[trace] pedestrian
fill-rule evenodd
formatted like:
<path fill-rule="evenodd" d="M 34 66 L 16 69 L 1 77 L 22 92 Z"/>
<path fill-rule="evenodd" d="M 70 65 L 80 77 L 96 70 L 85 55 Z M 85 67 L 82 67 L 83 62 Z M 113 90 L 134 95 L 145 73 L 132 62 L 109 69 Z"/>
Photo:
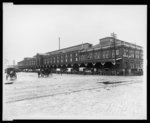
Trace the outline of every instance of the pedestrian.
<path fill-rule="evenodd" d="M 38 71 L 38 78 L 40 78 L 40 71 Z"/>

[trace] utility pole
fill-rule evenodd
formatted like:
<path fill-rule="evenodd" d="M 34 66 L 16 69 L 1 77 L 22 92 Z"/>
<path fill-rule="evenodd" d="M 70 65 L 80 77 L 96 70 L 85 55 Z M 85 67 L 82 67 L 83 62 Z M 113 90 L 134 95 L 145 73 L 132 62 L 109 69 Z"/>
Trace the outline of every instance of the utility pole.
<path fill-rule="evenodd" d="M 113 40 L 114 44 L 114 53 L 115 57 L 114 61 L 115 61 L 114 63 L 115 67 L 115 75 L 117 75 L 117 70 L 116 66 L 117 68 L 116 63 L 116 34 L 114 33 L 115 32 L 111 33 L 112 38 L 113 36 L 114 42 Z"/>
<path fill-rule="evenodd" d="M 136 59 L 136 43 L 135 41 L 135 45 L 134 56 L 135 61 Z M 136 62 L 134 62 L 135 66 L 134 67 L 136 70 Z"/>
<path fill-rule="evenodd" d="M 134 52 L 135 56 L 134 56 L 136 59 L 136 41 L 135 44 L 135 54 Z"/>

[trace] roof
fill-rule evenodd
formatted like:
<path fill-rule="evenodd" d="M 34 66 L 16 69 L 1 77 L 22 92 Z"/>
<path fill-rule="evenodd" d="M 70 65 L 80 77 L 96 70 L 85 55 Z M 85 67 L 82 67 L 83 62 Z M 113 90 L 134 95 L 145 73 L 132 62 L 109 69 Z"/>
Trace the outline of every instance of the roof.
<path fill-rule="evenodd" d="M 46 53 L 40 53 L 37 55 L 45 55 L 45 56 L 50 54 Z"/>
<path fill-rule="evenodd" d="M 125 45 L 131 47 L 142 48 L 142 46 L 137 45 L 134 43 L 132 43 L 118 39 L 116 37 L 116 41 L 124 42 L 122 43 Z M 101 38 L 100 41 L 104 39 L 110 38 L 114 38 L 112 37 L 104 37 L 106 38 Z"/>
<path fill-rule="evenodd" d="M 117 39 L 116 40 L 116 46 L 123 45 L 127 46 L 128 47 L 139 49 L 142 49 L 142 47 L 138 45 L 124 41 Z M 98 50 L 103 48 L 103 49 L 107 48 L 112 47 L 111 44 L 105 45 L 103 45 L 99 43 L 100 44 L 97 44 L 87 49 L 82 50 L 81 52 L 91 51 L 94 50 Z M 102 38 L 102 39 L 113 38 L 111 37 L 104 37 L 106 38 Z M 101 39 L 100 40 L 101 42 Z"/>
<path fill-rule="evenodd" d="M 101 40 L 109 38 L 114 38 L 112 37 L 105 37 L 98 40 Z"/>
<path fill-rule="evenodd" d="M 87 49 L 82 50 L 81 52 L 90 51 L 98 49 L 101 49 L 101 45 L 99 44 L 97 44 Z"/>
<path fill-rule="evenodd" d="M 9 65 L 8 64 L 7 69 L 10 68 L 14 68 L 14 69 L 19 67 L 16 65 Z"/>
<path fill-rule="evenodd" d="M 24 60 L 28 60 L 33 58 L 32 57 L 25 57 Z"/>
<path fill-rule="evenodd" d="M 58 50 L 57 50 L 50 52 L 45 53 L 51 55 L 52 55 L 60 53 L 64 53 L 72 51 L 86 49 L 85 45 L 86 46 L 88 46 L 88 47 L 93 45 L 89 43 L 83 43 L 85 44 L 81 44 L 69 47 Z"/>

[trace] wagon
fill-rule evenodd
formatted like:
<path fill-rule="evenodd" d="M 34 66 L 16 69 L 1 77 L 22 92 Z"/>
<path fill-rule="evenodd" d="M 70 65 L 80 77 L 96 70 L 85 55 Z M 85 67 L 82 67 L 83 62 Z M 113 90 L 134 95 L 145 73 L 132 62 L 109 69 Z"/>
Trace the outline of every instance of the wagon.
<path fill-rule="evenodd" d="M 6 78 L 7 82 L 11 82 L 17 79 L 16 71 L 17 72 L 18 71 L 17 67 L 13 66 L 8 66 L 5 70 L 6 74 Z"/>

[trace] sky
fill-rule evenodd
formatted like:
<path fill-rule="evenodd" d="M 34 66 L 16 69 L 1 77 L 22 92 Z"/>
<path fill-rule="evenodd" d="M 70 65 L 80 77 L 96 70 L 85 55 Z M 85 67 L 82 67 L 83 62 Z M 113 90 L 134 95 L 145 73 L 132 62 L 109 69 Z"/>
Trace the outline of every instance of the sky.
<path fill-rule="evenodd" d="M 3 63 L 12 64 L 14 59 L 16 63 L 24 59 L 24 57 L 32 57 L 38 53 L 44 53 L 49 52 L 54 50 L 58 50 L 59 46 L 58 42 L 60 36 L 60 48 L 65 48 L 70 46 L 77 45 L 82 43 L 90 43 L 94 45 L 99 43 L 99 39 L 109 36 L 113 32 L 116 34 L 118 39 L 139 45 L 145 47 L 147 43 L 147 5 L 14 5 L 11 3 L 3 3 Z"/>

